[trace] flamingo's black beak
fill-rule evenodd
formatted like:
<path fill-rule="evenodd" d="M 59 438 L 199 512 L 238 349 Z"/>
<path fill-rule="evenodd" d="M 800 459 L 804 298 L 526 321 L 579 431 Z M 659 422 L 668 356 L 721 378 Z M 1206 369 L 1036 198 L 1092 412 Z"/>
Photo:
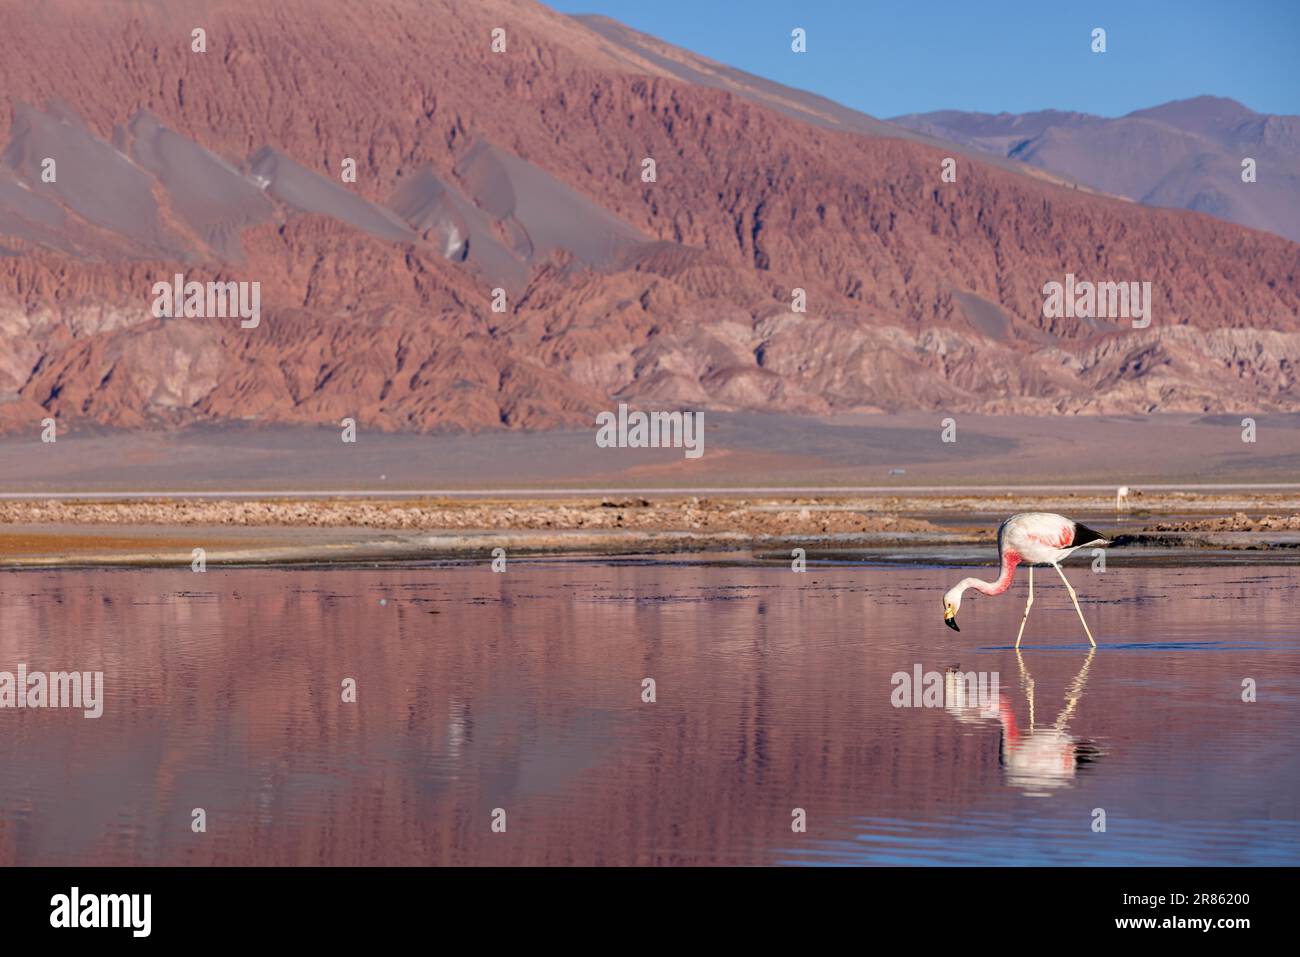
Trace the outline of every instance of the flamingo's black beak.
<path fill-rule="evenodd" d="M 945 614 L 945 624 L 953 630 L 959 632 L 960 630 L 955 620 L 955 612 Z"/>

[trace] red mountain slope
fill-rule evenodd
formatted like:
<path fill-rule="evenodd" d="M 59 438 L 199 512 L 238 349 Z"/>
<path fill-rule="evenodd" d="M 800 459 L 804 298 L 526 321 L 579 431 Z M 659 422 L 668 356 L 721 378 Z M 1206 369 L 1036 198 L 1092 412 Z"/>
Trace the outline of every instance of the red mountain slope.
<path fill-rule="evenodd" d="M 847 122 L 808 122 L 748 90 L 700 84 L 587 25 L 525 0 L 277 0 L 108 0 L 95 4 L 0 2 L 0 289 L 0 426 L 32 429 L 42 416 L 141 428 L 216 419 L 329 422 L 348 414 L 385 429 L 583 426 L 612 402 L 818 412 L 867 408 L 1046 412 L 1295 409 L 1300 343 L 1300 246 L 1193 213 L 1152 209 L 1078 190 L 958 153 L 958 182 L 940 181 L 945 149 Z M 1043 318 L 1043 285 L 1069 273 L 1091 281 L 1150 281 L 1155 319 L 1145 330 L 1124 321 Z M 262 324 L 244 330 L 236 319 L 154 319 L 152 285 L 180 271 L 187 279 L 261 282 Z M 207 53 L 190 51 L 193 28 L 207 30 Z M 792 289 L 807 290 L 807 313 L 791 312 Z M 507 52 L 491 53 L 491 30 L 506 30 Z M 57 182 L 42 181 L 44 158 L 57 158 Z M 641 182 L 644 158 L 656 160 L 657 182 Z M 356 183 L 340 178 L 344 158 L 357 161 Z M 495 287 L 506 290 L 506 312 L 491 309 Z"/>

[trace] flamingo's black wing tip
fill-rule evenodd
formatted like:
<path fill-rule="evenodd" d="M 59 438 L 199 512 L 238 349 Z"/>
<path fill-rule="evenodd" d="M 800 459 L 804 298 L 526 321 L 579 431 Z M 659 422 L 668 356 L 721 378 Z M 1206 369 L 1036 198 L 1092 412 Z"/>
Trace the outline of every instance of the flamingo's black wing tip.
<path fill-rule="evenodd" d="M 1109 544 L 1109 540 L 1102 534 L 1081 523 L 1076 523 L 1073 543 L 1075 547 L 1087 545 L 1104 544 Z"/>

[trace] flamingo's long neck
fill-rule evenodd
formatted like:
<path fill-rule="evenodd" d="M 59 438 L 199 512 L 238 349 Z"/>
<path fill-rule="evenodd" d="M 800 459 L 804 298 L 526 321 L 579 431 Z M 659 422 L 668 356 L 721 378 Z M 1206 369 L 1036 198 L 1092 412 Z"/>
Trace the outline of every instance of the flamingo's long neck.
<path fill-rule="evenodd" d="M 1019 745 L 1020 733 L 1017 726 L 1015 713 L 1006 695 L 1000 695 L 998 714 L 998 718 L 1006 738 L 1008 747 L 1014 748 Z"/>
<path fill-rule="evenodd" d="M 1000 573 L 997 579 L 991 582 L 986 582 L 976 578 L 967 578 L 962 582 L 963 588 L 973 588 L 986 595 L 998 595 L 1006 591 L 1010 586 L 1017 566 L 1021 561 L 1020 554 L 1008 548 L 1001 556 L 1001 566 Z"/>

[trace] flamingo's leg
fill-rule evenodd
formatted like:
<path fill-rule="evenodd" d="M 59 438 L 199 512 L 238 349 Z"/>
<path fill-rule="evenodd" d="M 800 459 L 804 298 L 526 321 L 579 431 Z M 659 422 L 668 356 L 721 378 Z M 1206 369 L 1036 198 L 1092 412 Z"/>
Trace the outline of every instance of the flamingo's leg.
<path fill-rule="evenodd" d="M 1058 572 L 1069 593 L 1073 603 L 1079 615 L 1082 624 L 1091 644 L 1095 648 L 1096 644 L 1080 608 L 1075 591 L 1064 575 L 1063 571 L 1059 565 L 1054 563 L 1053 566 Z"/>
<path fill-rule="evenodd" d="M 1056 731 L 1062 731 L 1069 720 L 1081 696 L 1087 680 L 1089 668 L 1096 651 L 1095 647 L 1090 649 L 1080 670 L 1066 692 L 1067 705 L 1058 716 L 1055 725 Z"/>
<path fill-rule="evenodd" d="M 1035 726 L 1035 714 L 1034 681 L 1024 664 L 1022 656 L 1017 648 L 1017 660 L 1023 687 L 1027 698 L 1029 713 L 1029 733 L 1032 734 Z"/>
<path fill-rule="evenodd" d="M 1034 599 L 1033 594 L 1033 565 L 1028 566 L 1028 596 L 1022 619 L 1018 633 L 1015 648 L 1019 648 L 1025 625 Z"/>

